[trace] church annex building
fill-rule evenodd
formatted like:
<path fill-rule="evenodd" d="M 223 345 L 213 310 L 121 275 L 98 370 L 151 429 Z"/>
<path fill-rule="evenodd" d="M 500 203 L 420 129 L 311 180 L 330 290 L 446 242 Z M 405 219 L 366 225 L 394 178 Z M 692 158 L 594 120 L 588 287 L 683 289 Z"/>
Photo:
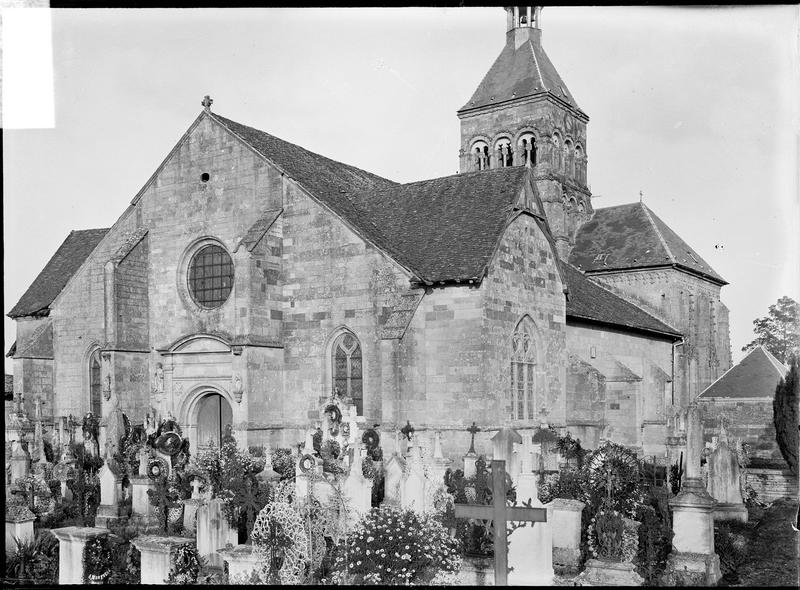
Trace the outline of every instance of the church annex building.
<path fill-rule="evenodd" d="M 355 404 L 366 425 L 388 433 L 410 422 L 425 445 L 441 430 L 444 453 L 453 457 L 466 451 L 472 422 L 484 429 L 476 440 L 480 452 L 489 452 L 488 438 L 501 426 L 532 430 L 544 423 L 571 433 L 592 449 L 605 437 L 650 455 L 669 456 L 676 414 L 731 366 L 727 309 L 719 298 L 724 279 L 642 202 L 594 210 L 586 180 L 588 119 L 542 48 L 539 7 L 509 7 L 505 47 L 472 96 L 456 113 L 461 123 L 460 174 L 403 185 L 325 157 L 214 112 L 207 96 L 196 118 L 111 228 L 73 230 L 8 315 L 16 320 L 13 390 L 24 394 L 26 406 L 41 397 L 45 418 L 92 413 L 105 417 L 116 404 L 137 424 L 150 412 L 175 415 L 195 449 L 219 438 L 228 423 L 242 445 L 295 446 L 317 422 L 320 404 L 336 388 Z"/>

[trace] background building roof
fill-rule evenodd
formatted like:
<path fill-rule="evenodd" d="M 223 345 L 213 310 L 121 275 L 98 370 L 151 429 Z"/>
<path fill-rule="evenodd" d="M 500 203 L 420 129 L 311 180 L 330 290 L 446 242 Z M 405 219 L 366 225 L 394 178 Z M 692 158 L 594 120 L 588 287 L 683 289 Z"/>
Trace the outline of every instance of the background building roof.
<path fill-rule="evenodd" d="M 776 387 L 780 379 L 786 375 L 788 369 L 762 346 L 757 346 L 738 363 L 726 372 L 700 394 L 698 398 L 746 398 L 757 397 L 774 398 Z"/>

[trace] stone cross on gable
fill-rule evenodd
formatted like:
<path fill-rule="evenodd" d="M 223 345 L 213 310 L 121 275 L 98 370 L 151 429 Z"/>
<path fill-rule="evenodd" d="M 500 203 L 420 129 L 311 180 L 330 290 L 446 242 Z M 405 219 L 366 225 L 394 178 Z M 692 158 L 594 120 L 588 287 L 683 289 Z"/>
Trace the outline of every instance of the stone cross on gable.
<path fill-rule="evenodd" d="M 213 100 L 209 95 L 205 95 L 202 101 L 201 100 L 201 105 L 203 106 L 205 111 L 210 111 L 210 108 L 213 102 Z"/>
<path fill-rule="evenodd" d="M 505 467 L 505 460 L 492 460 L 492 505 L 472 504 L 455 504 L 455 517 L 488 520 L 493 520 L 494 539 L 493 537 L 495 581 L 495 586 L 504 586 L 508 584 L 508 558 L 507 523 L 510 521 L 547 522 L 547 509 L 516 506 L 506 507 Z"/>

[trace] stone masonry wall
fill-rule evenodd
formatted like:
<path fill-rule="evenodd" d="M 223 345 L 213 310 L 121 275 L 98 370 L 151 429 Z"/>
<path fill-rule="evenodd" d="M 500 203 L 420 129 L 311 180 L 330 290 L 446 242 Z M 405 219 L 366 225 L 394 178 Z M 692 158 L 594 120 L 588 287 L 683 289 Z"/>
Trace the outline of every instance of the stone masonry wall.
<path fill-rule="evenodd" d="M 675 388 L 675 404 L 684 407 L 731 366 L 730 340 L 727 307 L 720 301 L 720 286 L 674 269 L 648 271 L 634 271 L 596 275 L 591 278 L 600 282 L 666 322 L 684 335 L 685 343 L 676 349 Z"/>
<path fill-rule="evenodd" d="M 718 436 L 720 431 L 720 419 L 724 418 L 730 440 L 738 438 L 750 444 L 752 457 L 773 461 L 782 468 L 787 468 L 776 441 L 776 434 L 773 422 L 773 414 L 772 399 L 712 399 L 700 398 L 699 404 L 702 414 L 705 441 L 710 442 L 714 436 Z"/>
<path fill-rule="evenodd" d="M 641 448 L 646 455 L 665 453 L 666 404 L 671 401 L 672 385 L 668 380 L 672 372 L 672 342 L 667 339 L 645 336 L 569 319 L 567 326 L 567 344 L 571 361 L 568 382 L 567 429 L 580 438 L 586 448 L 596 448 L 601 436 L 623 444 Z"/>
<path fill-rule="evenodd" d="M 115 317 L 117 325 L 114 331 L 117 339 L 116 348 L 140 350 L 149 348 L 149 328 L 150 320 L 149 316 L 148 285 L 148 239 L 146 235 L 117 266 L 114 277 L 115 283 L 114 293 L 115 297 Z"/>

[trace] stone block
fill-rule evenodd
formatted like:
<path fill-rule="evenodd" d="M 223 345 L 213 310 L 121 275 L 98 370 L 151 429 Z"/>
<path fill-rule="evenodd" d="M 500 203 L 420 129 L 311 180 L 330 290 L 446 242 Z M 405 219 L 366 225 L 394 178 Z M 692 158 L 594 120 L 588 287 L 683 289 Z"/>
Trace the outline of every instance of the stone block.
<path fill-rule="evenodd" d="M 25 506 L 14 505 L 6 507 L 6 524 L 5 539 L 6 555 L 12 555 L 16 550 L 16 540 L 23 542 L 31 542 L 34 538 L 34 529 L 33 524 L 37 516 Z"/>
<path fill-rule="evenodd" d="M 493 558 L 468 557 L 468 556 L 463 558 L 461 566 L 458 575 L 459 585 L 470 586 L 493 586 L 495 581 L 495 571 Z"/>
<path fill-rule="evenodd" d="M 240 544 L 234 547 L 218 550 L 217 552 L 228 565 L 228 570 L 229 580 L 236 581 L 235 578 L 248 579 L 250 575 L 260 567 L 261 563 L 259 558 L 255 551 L 253 545 Z"/>
<path fill-rule="evenodd" d="M 586 562 L 585 570 L 575 579 L 582 585 L 613 586 L 641 586 L 644 582 L 643 578 L 635 571 L 635 567 L 633 563 L 596 559 L 591 559 Z"/>
<path fill-rule="evenodd" d="M 73 527 L 58 528 L 51 531 L 59 542 L 59 585 L 68 584 L 84 584 L 84 578 L 83 555 L 85 546 L 88 541 L 100 536 L 107 536 L 109 533 L 108 529 L 92 527 Z"/>
<path fill-rule="evenodd" d="M 582 511 L 585 504 L 579 500 L 556 498 L 550 504 L 552 508 L 552 531 L 553 565 L 556 570 L 563 572 L 576 572 L 580 564 L 580 544 Z"/>
<path fill-rule="evenodd" d="M 183 537 L 172 537 L 149 535 L 135 537 L 131 542 L 140 551 L 141 557 L 141 584 L 155 584 L 160 585 L 165 584 L 170 572 L 172 560 L 171 556 L 176 547 L 187 544 L 194 545 L 194 540 Z"/>
<path fill-rule="evenodd" d="M 197 508 L 197 546 L 199 555 L 208 560 L 209 564 L 216 567 L 222 567 L 223 563 L 222 557 L 217 554 L 217 550 L 225 548 L 227 544 L 238 545 L 238 531 L 229 525 L 222 510 L 222 501 L 213 499 Z"/>

